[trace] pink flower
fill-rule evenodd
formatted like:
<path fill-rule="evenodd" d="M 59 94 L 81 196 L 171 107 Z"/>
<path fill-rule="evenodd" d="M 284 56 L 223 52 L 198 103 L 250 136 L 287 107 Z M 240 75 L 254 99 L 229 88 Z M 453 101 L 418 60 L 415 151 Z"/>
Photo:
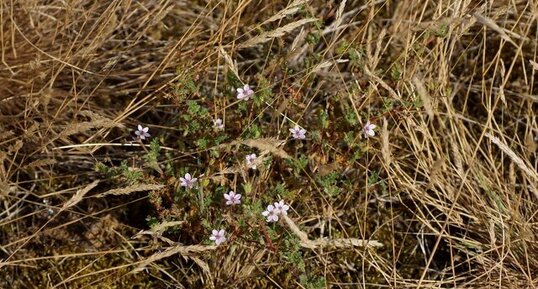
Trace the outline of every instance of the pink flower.
<path fill-rule="evenodd" d="M 214 241 L 217 246 L 226 241 L 225 235 L 225 231 L 222 229 L 220 230 L 212 230 L 212 234 L 210 238 L 210 240 Z"/>
<path fill-rule="evenodd" d="M 247 167 L 255 170 L 257 168 L 255 162 L 257 158 L 256 154 L 249 154 L 251 155 L 247 155 L 246 158 Z"/>
<path fill-rule="evenodd" d="M 237 99 L 241 100 L 245 100 L 245 101 L 250 99 L 250 97 L 254 95 L 254 91 L 250 88 L 248 84 L 247 84 L 242 88 L 238 88 L 236 89 L 237 93 Z"/>
<path fill-rule="evenodd" d="M 136 132 L 135 130 L 135 134 L 139 139 L 143 140 L 151 136 L 150 135 L 148 132 L 149 130 L 149 127 L 142 127 L 142 125 L 138 125 Z"/>
<path fill-rule="evenodd" d="M 369 120 L 363 128 L 364 134 L 366 138 L 375 136 L 375 132 L 374 130 L 376 127 L 376 125 L 370 123 L 370 121 Z"/>
<path fill-rule="evenodd" d="M 222 130 L 224 129 L 224 125 L 222 119 L 218 118 L 214 120 L 214 124 L 213 127 L 218 130 Z"/>
<path fill-rule="evenodd" d="M 275 211 L 277 211 L 277 214 L 287 215 L 287 211 L 289 208 L 289 206 L 285 204 L 283 200 L 279 201 L 281 202 L 275 202 L 274 205 Z"/>
<path fill-rule="evenodd" d="M 186 173 L 184 177 L 180 177 L 180 181 L 181 181 L 180 185 L 189 189 L 193 188 L 195 183 L 196 183 L 197 179 L 198 178 L 194 178 L 188 173 Z"/>
<path fill-rule="evenodd" d="M 302 128 L 297 125 L 293 128 L 289 129 L 289 130 L 291 133 L 293 138 L 296 139 L 305 139 L 306 130 Z"/>
<path fill-rule="evenodd" d="M 267 218 L 267 222 L 277 222 L 279 218 L 278 213 L 279 213 L 275 208 L 273 205 L 268 205 L 266 211 L 262 212 L 262 215 Z"/>
<path fill-rule="evenodd" d="M 227 201 L 226 200 L 226 205 L 236 205 L 241 203 L 241 194 L 237 194 L 233 191 L 230 191 L 227 195 L 225 192 L 224 197 Z"/>

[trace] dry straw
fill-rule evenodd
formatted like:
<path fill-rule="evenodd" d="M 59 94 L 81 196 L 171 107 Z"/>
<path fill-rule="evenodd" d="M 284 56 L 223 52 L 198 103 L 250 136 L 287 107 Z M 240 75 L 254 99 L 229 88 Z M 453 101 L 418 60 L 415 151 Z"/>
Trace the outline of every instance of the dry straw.
<path fill-rule="evenodd" d="M 285 215 L 282 216 L 282 217 L 290 229 L 300 240 L 301 246 L 310 249 L 328 248 L 332 248 L 349 249 L 355 247 L 380 248 L 384 246 L 381 242 L 374 240 L 365 240 L 354 238 L 343 238 L 333 239 L 321 238 L 310 240 L 305 232 L 301 231 L 292 219 Z"/>
<path fill-rule="evenodd" d="M 308 0 L 296 0 L 291 3 L 285 8 L 263 22 L 262 25 L 266 24 L 285 18 L 285 17 L 293 15 L 299 11 Z"/>
<path fill-rule="evenodd" d="M 290 23 L 284 26 L 268 32 L 265 32 L 246 41 L 239 45 L 239 48 L 246 48 L 255 46 L 285 35 L 299 27 L 304 25 L 318 20 L 317 18 L 308 18 L 304 19 Z"/>
<path fill-rule="evenodd" d="M 124 188 L 120 188 L 109 190 L 103 193 L 96 195 L 95 196 L 95 197 L 100 198 L 105 197 L 111 195 L 127 195 L 135 192 L 148 191 L 152 191 L 159 190 L 165 187 L 165 185 L 151 184 L 135 184 Z"/>
<path fill-rule="evenodd" d="M 281 148 L 285 141 L 274 138 L 261 138 L 257 139 L 248 139 L 241 142 L 243 144 L 247 146 L 256 148 L 260 150 L 263 154 L 270 153 L 276 156 L 280 157 L 284 159 L 290 159 L 291 157 L 286 151 Z"/>
<path fill-rule="evenodd" d="M 62 210 L 65 210 L 75 205 L 81 201 L 87 193 L 97 186 L 98 185 L 100 181 L 96 180 L 91 183 L 87 185 L 83 188 L 78 190 L 69 201 L 68 201 L 62 206 Z"/>
<path fill-rule="evenodd" d="M 538 180 L 538 173 L 530 168 L 529 164 L 520 157 L 507 145 L 498 138 L 488 133 L 484 134 L 491 140 L 491 142 L 498 146 L 505 154 L 507 154 L 512 161 L 531 179 L 530 188 L 538 199 L 538 192 L 537 188 Z"/>
<path fill-rule="evenodd" d="M 180 245 L 176 245 L 176 246 L 165 248 L 164 251 L 154 254 L 142 261 L 138 263 L 138 266 L 132 272 L 137 272 L 142 270 L 146 267 L 158 261 L 163 259 L 174 255 L 178 255 L 186 257 L 190 257 L 194 254 L 198 254 L 207 252 L 215 250 L 218 246 L 212 246 L 194 245 L 188 246 Z"/>
<path fill-rule="evenodd" d="M 521 158 L 503 142 L 497 137 L 494 136 L 488 133 L 484 134 L 505 153 L 509 156 L 512 160 L 527 176 L 531 178 L 533 182 L 538 182 L 538 173 L 532 169 L 530 167 L 528 163 L 526 162 Z"/>

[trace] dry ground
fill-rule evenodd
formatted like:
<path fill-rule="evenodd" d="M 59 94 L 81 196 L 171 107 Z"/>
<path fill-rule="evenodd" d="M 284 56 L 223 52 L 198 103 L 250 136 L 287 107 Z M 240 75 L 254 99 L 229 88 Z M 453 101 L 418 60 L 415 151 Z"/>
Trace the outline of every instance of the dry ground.
<path fill-rule="evenodd" d="M 538 1 L 486 1 L 280 0 L 163 1 L 110 0 L 5 0 L 0 2 L 0 288 L 535 288 L 538 284 L 538 157 L 538 81 Z M 282 198 L 292 209 L 276 223 L 266 223 L 261 214 L 267 205 Z M 256 90 L 254 100 L 237 101 L 234 89 L 248 83 Z M 242 194 L 241 206 L 225 206 L 222 194 L 231 190 Z M 227 241 L 217 247 L 208 239 L 215 228 L 225 228 Z M 199 178 L 196 188 L 181 188 L 179 178 L 188 172 Z M 293 140 L 288 130 L 296 124 L 308 130 L 306 140 Z M 150 140 L 132 140 L 138 123 L 149 127 Z M 377 126 L 374 137 L 364 138 L 362 127 L 369 121 Z M 245 155 L 257 153 L 257 170 L 245 167 Z M 224 119 L 224 131 L 213 128 L 215 118 Z"/>

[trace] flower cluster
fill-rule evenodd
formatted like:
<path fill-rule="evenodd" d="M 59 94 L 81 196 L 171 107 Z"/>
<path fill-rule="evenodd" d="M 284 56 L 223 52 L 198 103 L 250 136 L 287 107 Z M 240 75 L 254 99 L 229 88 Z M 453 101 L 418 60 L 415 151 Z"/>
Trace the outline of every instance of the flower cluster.
<path fill-rule="evenodd" d="M 277 222 L 281 216 L 286 215 L 290 207 L 282 200 L 267 206 L 266 210 L 262 212 L 262 216 L 265 217 L 267 222 Z M 254 92 L 248 84 L 236 89 L 238 100 L 246 101 L 254 96 Z M 229 191 L 228 193 L 224 193 L 225 204 L 228 206 L 240 205 L 243 197 L 233 191 Z M 225 236 L 225 229 L 214 229 L 209 239 L 214 242 L 217 246 L 223 243 L 227 240 Z M 289 129 L 292 138 L 298 140 L 302 140 L 306 139 L 307 130 L 296 124 L 294 127 Z M 193 189 L 198 179 L 194 177 L 189 173 L 185 173 L 184 177 L 180 177 L 180 185 L 188 189 Z M 149 131 L 149 127 L 145 127 L 138 125 L 135 134 L 138 140 L 144 140 L 150 137 Z M 361 130 L 366 138 L 375 136 L 375 129 L 377 126 L 368 121 Z M 257 156 L 255 153 L 246 155 L 245 160 L 248 168 L 256 170 L 257 166 Z M 224 124 L 222 119 L 218 118 L 213 120 L 213 128 L 216 130 L 224 130 Z M 538 140 L 538 135 L 536 139 Z"/>
<path fill-rule="evenodd" d="M 277 222 L 279 219 L 279 215 L 287 215 L 287 209 L 288 211 L 289 207 L 287 204 L 286 205 L 282 199 L 281 201 L 268 205 L 266 211 L 262 212 L 262 215 L 267 218 L 267 222 Z"/>

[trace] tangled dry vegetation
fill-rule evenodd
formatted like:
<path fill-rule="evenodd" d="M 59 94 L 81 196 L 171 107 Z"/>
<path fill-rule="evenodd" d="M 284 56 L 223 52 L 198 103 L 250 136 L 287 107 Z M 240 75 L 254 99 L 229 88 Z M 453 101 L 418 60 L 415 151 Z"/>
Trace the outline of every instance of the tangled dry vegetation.
<path fill-rule="evenodd" d="M 155 1 L 110 0 L 41 1 L 1 1 L 0 128 L 0 283 L 2 288 L 504 288 L 533 288 L 538 285 L 538 239 L 537 78 L 538 3 L 534 0 L 469 1 L 297 0 Z M 291 207 L 288 216 L 275 224 L 266 223 L 260 213 L 274 199 L 284 199 Z M 255 88 L 255 99 L 237 102 L 234 89 L 248 83 Z M 179 186 L 179 178 L 188 171 L 199 178 L 198 188 L 189 191 Z M 222 194 L 232 189 L 243 195 L 241 206 L 225 207 Z M 131 141 L 138 123 L 150 127 L 151 140 Z M 226 228 L 227 240 L 217 247 L 209 239 L 212 228 Z M 307 130 L 307 140 L 291 140 L 288 130 L 296 123 Z M 256 171 L 245 168 L 244 159 L 248 153 L 257 153 L 261 160 Z M 368 120 L 377 125 L 375 137 L 364 138 L 362 128 Z M 224 119 L 224 131 L 212 128 L 215 118 Z"/>

